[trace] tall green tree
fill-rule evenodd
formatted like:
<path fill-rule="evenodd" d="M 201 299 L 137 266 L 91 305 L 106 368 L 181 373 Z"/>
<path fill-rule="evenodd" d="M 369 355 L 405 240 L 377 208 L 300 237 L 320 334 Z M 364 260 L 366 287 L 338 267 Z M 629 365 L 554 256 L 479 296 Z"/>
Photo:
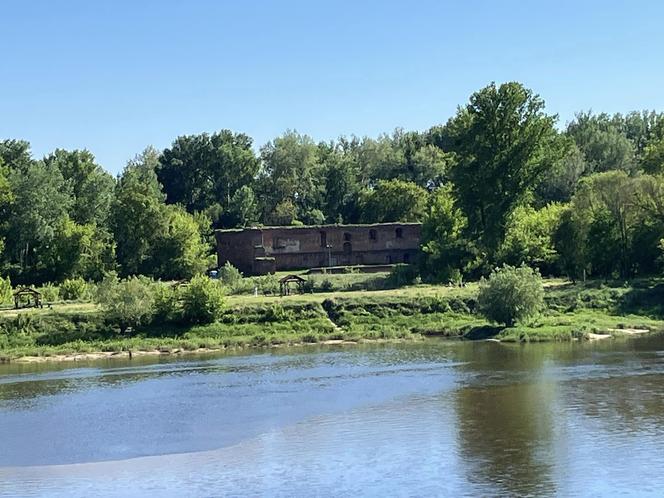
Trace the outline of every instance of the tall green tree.
<path fill-rule="evenodd" d="M 163 279 L 172 280 L 189 279 L 196 275 L 204 272 L 210 262 L 208 257 L 210 250 L 201 233 L 201 228 L 194 217 L 179 206 L 165 206 L 167 218 L 165 229 L 155 234 L 155 239 L 150 258 L 150 275 Z"/>
<path fill-rule="evenodd" d="M 637 201 L 638 191 L 638 183 L 621 170 L 593 175 L 583 180 L 573 200 L 573 207 L 580 213 L 586 214 L 578 219 L 587 224 L 587 253 L 592 266 L 593 273 L 604 276 L 611 276 L 616 273 L 623 277 L 631 276 L 634 270 L 631 258 L 631 253 L 634 231 L 640 219 L 640 212 Z"/>
<path fill-rule="evenodd" d="M 169 148 L 165 149 L 159 159 L 159 165 L 156 169 L 159 180 L 163 187 L 167 202 L 171 204 L 182 204 L 189 212 L 202 211 L 216 203 L 220 205 L 224 212 L 230 208 L 233 195 L 244 186 L 251 186 L 259 169 L 259 161 L 252 149 L 252 139 L 247 135 L 226 130 L 222 130 L 216 133 L 182 136 L 178 137 Z"/>
<path fill-rule="evenodd" d="M 526 206 L 521 206 L 514 210 L 510 217 L 507 227 L 506 235 L 498 254 L 499 262 L 514 265 L 526 264 L 531 267 L 535 267 L 545 274 L 553 274 L 556 270 L 559 256 L 555 248 L 554 237 L 560 223 L 561 216 L 565 208 L 562 204 L 552 203 L 540 209 L 536 209 Z"/>
<path fill-rule="evenodd" d="M 6 167 L 13 170 L 22 170 L 28 167 L 33 161 L 30 150 L 30 145 L 27 141 L 19 140 L 8 139 L 0 141 L 0 158 Z"/>
<path fill-rule="evenodd" d="M 559 147 L 553 150 L 554 156 L 560 155 L 544 173 L 541 181 L 535 190 L 535 201 L 538 206 L 544 206 L 551 202 L 569 202 L 577 188 L 580 179 L 585 175 L 588 170 L 588 165 L 586 164 L 585 157 L 573 141 L 566 137 L 561 137 L 562 142 L 559 143 Z"/>
<path fill-rule="evenodd" d="M 615 170 L 631 171 L 635 168 L 636 162 L 634 145 L 607 114 L 594 115 L 590 112 L 577 114 L 574 120 L 568 124 L 566 132 L 568 136 L 572 137 L 583 154 L 588 165 L 589 172 L 601 172 Z"/>
<path fill-rule="evenodd" d="M 358 202 L 361 185 L 358 175 L 357 165 L 353 160 L 351 156 L 342 150 L 334 149 L 324 154 L 323 165 L 324 186 L 323 201 L 323 208 L 328 222 L 336 223 L 340 222 L 353 223 L 359 220 Z"/>
<path fill-rule="evenodd" d="M 244 227 L 253 222 L 259 221 L 259 206 L 253 189 L 246 185 L 237 190 L 232 197 L 227 211 L 222 215 L 223 225 L 227 227 Z"/>
<path fill-rule="evenodd" d="M 459 109 L 456 116 L 449 121 L 435 140 L 442 149 L 456 154 L 456 163 L 450 171 L 459 203 L 468 219 L 470 228 L 492 260 L 502 240 L 509 215 L 526 197 L 539 182 L 544 171 L 550 166 L 552 159 L 551 148 L 554 144 L 556 133 L 553 127 L 556 117 L 545 114 L 543 100 L 521 84 L 512 82 L 498 86 L 492 84 L 473 94 L 468 105 Z"/>
<path fill-rule="evenodd" d="M 461 209 L 457 207 L 456 199 L 450 186 L 443 186 L 433 192 L 422 226 L 422 246 L 421 273 L 425 279 L 441 282 L 457 281 L 474 270 L 477 263 L 477 252 L 472 241 L 466 239 L 467 225 L 468 221 Z"/>
<path fill-rule="evenodd" d="M 73 196 L 73 204 L 71 208 L 70 216 L 76 223 L 83 224 L 95 223 L 100 226 L 104 226 L 107 222 L 113 194 L 114 178 L 96 163 L 93 154 L 86 150 L 77 150 L 69 151 L 57 148 L 54 152 L 45 157 L 44 161 L 48 168 L 57 168 L 60 172 L 71 191 Z"/>
<path fill-rule="evenodd" d="M 165 198 L 155 172 L 159 165 L 158 152 L 152 148 L 148 148 L 127 164 L 115 187 L 115 196 L 111 209 L 110 224 L 117 247 L 117 258 L 122 274 L 126 275 L 137 274 L 150 274 L 152 270 L 154 249 L 159 235 L 168 229 L 168 214 L 165 208 Z"/>
<path fill-rule="evenodd" d="M 100 281 L 106 272 L 114 270 L 115 266 L 115 244 L 110 233 L 93 223 L 82 225 L 75 222 L 68 217 L 63 217 L 56 224 L 53 238 L 45 249 L 43 258 L 45 279 L 52 281 L 61 281 L 65 279 L 78 277 L 88 280 Z"/>
<path fill-rule="evenodd" d="M 410 222 L 421 221 L 424 216 L 429 196 L 426 190 L 413 183 L 400 180 L 380 180 L 375 188 L 365 192 L 360 202 L 361 216 L 361 221 L 365 223 L 401 222 Z"/>
<path fill-rule="evenodd" d="M 312 210 L 321 208 L 323 184 L 320 180 L 322 170 L 318 153 L 318 147 L 311 138 L 305 135 L 301 135 L 294 131 L 287 131 L 286 133 L 265 145 L 261 150 L 263 166 L 260 176 L 260 195 L 264 202 L 264 215 L 267 223 L 275 223 L 280 216 L 276 216 L 277 207 L 291 203 L 296 209 L 297 219 L 303 220 Z"/>
<path fill-rule="evenodd" d="M 641 161 L 641 165 L 644 171 L 651 174 L 660 174 L 664 173 L 664 138 L 653 141 L 645 147 Z"/>
<path fill-rule="evenodd" d="M 158 154 L 153 148 L 148 148 L 128 164 L 117 183 L 115 199 L 111 209 L 111 225 L 117 247 L 117 260 L 124 275 L 140 274 L 165 279 L 178 279 L 189 278 L 207 269 L 209 249 L 201 232 L 203 227 L 194 216 L 186 212 L 182 207 L 167 205 L 155 171 L 158 166 Z"/>
<path fill-rule="evenodd" d="M 5 254 L 12 268 L 12 280 L 18 283 L 33 283 L 43 281 L 47 271 L 45 257 L 49 247 L 55 238 L 58 224 L 67 217 L 73 203 L 71 190 L 57 168 L 49 167 L 42 161 L 33 161 L 28 164 L 21 165 L 19 169 L 11 169 L 8 177 L 13 199 L 9 209 L 6 223 Z"/>

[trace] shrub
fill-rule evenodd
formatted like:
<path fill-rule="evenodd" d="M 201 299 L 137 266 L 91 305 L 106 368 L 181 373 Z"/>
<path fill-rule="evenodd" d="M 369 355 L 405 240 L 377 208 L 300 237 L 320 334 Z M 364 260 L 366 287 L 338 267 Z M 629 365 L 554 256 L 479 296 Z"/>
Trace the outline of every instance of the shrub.
<path fill-rule="evenodd" d="M 60 286 L 59 293 L 62 300 L 68 301 L 79 300 L 84 298 L 87 294 L 88 287 L 86 283 L 81 277 L 71 279 L 65 279 Z"/>
<path fill-rule="evenodd" d="M 97 302 L 101 305 L 104 316 L 107 321 L 119 327 L 122 334 L 132 327 L 136 327 L 150 322 L 154 312 L 154 291 L 152 282 L 144 277 L 130 277 L 124 280 L 118 280 L 117 275 L 112 273 L 105 276 L 97 289 Z"/>
<path fill-rule="evenodd" d="M 315 289 L 315 281 L 313 278 L 309 277 L 302 283 L 301 288 L 302 293 L 313 293 Z"/>
<path fill-rule="evenodd" d="M 223 284 L 227 286 L 232 289 L 236 287 L 243 277 L 242 273 L 235 267 L 229 262 L 226 262 L 225 265 L 220 268 L 218 273 L 219 277 Z"/>
<path fill-rule="evenodd" d="M 328 278 L 326 278 L 321 281 L 320 287 L 323 292 L 328 292 L 332 291 L 334 287 L 333 282 Z"/>
<path fill-rule="evenodd" d="M 47 283 L 38 289 L 42 296 L 42 300 L 45 302 L 52 302 L 57 301 L 60 297 L 60 291 L 57 285 L 51 283 Z"/>
<path fill-rule="evenodd" d="M 190 323 L 211 323 L 221 316 L 224 302 L 223 298 L 224 294 L 221 285 L 205 276 L 200 275 L 193 278 L 187 287 L 182 291 L 182 315 L 184 320 Z"/>
<path fill-rule="evenodd" d="M 539 272 L 526 266 L 514 267 L 506 265 L 493 270 L 488 280 L 482 279 L 478 297 L 479 310 L 488 320 L 509 326 L 513 326 L 515 322 L 533 316 L 539 312 L 543 305 L 544 295 L 542 280 Z"/>
<path fill-rule="evenodd" d="M 279 293 L 279 282 L 277 276 L 272 274 L 261 276 L 254 279 L 257 286 L 258 286 L 259 292 L 266 295 L 275 295 Z"/>
<path fill-rule="evenodd" d="M 4 278 L 0 276 L 0 304 L 4 303 L 11 302 L 12 298 L 12 289 L 11 282 L 9 277 Z"/>
<path fill-rule="evenodd" d="M 164 323 L 172 321 L 178 316 L 180 311 L 179 306 L 178 294 L 175 288 L 165 283 L 159 283 L 154 289 L 153 317 L 155 322 Z"/>
<path fill-rule="evenodd" d="M 397 264 L 392 269 L 387 278 L 387 285 L 393 287 L 401 287 L 407 285 L 411 285 L 416 282 L 418 275 L 418 269 L 414 265 L 402 264 Z"/>

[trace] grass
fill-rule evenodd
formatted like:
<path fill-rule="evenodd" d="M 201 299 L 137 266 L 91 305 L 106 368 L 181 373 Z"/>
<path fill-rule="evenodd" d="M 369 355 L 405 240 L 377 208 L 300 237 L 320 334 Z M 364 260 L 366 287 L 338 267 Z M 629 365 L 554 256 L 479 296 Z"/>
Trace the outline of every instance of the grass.
<path fill-rule="evenodd" d="M 0 357 L 11 359 L 28 355 L 42 356 L 101 351 L 132 351 L 220 349 L 311 343 L 332 340 L 418 339 L 423 336 L 439 336 L 472 339 L 494 338 L 510 342 L 566 341 L 586 338 L 592 333 L 609 333 L 620 337 L 620 329 L 664 330 L 664 282 L 657 280 L 635 281 L 626 286 L 623 282 L 609 283 L 593 282 L 575 285 L 561 280 L 548 280 L 545 285 L 546 310 L 535 319 L 507 329 L 489 323 L 476 312 L 477 284 L 470 284 L 463 288 L 426 285 L 372 291 L 360 290 L 283 296 L 228 295 L 226 311 L 219 321 L 208 325 L 186 326 L 174 324 L 153 324 L 123 336 L 105 322 L 96 305 L 89 303 L 57 303 L 48 308 L 36 310 L 0 309 Z M 327 277 L 356 277 L 342 274 Z"/>

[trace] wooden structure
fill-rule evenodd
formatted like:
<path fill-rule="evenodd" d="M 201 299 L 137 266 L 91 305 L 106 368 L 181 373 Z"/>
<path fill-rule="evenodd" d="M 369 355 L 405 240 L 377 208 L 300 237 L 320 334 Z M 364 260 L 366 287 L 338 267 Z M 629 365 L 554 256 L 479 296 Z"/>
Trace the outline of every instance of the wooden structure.
<path fill-rule="evenodd" d="M 23 299 L 27 297 L 27 304 L 23 307 L 32 307 L 43 308 L 43 304 L 41 298 L 41 293 L 36 290 L 32 288 L 26 287 L 22 287 L 13 292 L 14 304 L 15 309 L 19 308 Z"/>
<path fill-rule="evenodd" d="M 306 280 L 298 275 L 291 274 L 284 277 L 279 280 L 280 288 L 280 292 L 281 296 L 285 296 L 290 295 L 291 291 L 291 284 L 296 283 L 298 290 L 302 291 L 302 287 Z"/>

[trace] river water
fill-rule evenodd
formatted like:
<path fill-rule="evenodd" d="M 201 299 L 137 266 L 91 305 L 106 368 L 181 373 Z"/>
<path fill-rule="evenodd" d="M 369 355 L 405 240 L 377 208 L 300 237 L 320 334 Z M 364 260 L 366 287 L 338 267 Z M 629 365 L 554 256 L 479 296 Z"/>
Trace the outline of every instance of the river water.
<path fill-rule="evenodd" d="M 516 345 L 435 340 L 416 343 L 282 349 L 247 355 L 119 360 L 74 364 L 0 365 L 0 496 L 450 496 L 664 496 L 664 335 L 629 340 L 588 343 Z"/>

